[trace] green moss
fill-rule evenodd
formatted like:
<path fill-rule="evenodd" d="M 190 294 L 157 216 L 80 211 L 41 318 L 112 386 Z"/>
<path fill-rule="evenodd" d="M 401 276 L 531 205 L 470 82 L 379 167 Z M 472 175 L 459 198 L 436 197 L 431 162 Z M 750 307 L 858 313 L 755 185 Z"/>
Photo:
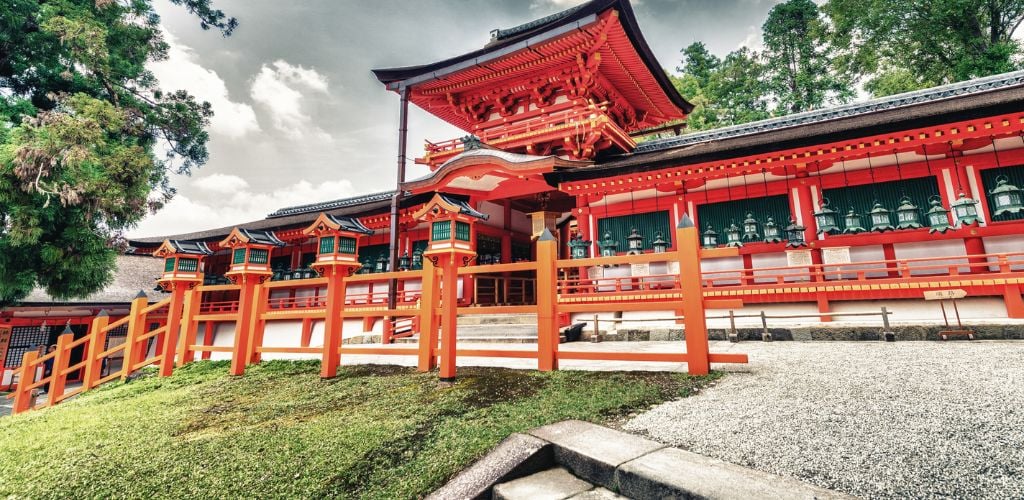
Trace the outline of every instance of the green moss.
<path fill-rule="evenodd" d="M 229 377 L 225 362 L 198 362 L 177 370 L 172 378 L 157 378 L 151 372 L 129 382 L 111 384 L 52 408 L 0 420 L 0 496 L 40 498 L 73 495 L 77 497 L 285 497 L 414 498 L 434 490 L 509 434 L 568 418 L 600 422 L 670 399 L 684 396 L 719 375 L 697 378 L 678 373 L 561 371 L 548 373 L 490 368 L 461 368 L 455 384 L 439 383 L 436 374 L 422 374 L 405 367 L 361 365 L 341 368 L 338 378 L 322 380 L 318 377 L 319 363 L 274 361 L 251 367 L 244 377 Z"/>

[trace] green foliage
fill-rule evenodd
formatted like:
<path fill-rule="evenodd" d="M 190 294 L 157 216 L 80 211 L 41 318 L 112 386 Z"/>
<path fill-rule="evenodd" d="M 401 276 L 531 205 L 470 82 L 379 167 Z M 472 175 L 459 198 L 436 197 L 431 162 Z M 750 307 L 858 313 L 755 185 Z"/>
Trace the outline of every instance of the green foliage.
<path fill-rule="evenodd" d="M 838 67 L 865 80 L 865 88 L 877 96 L 1011 71 L 1020 68 L 1021 44 L 1012 37 L 1024 18 L 1024 0 L 830 0 L 822 7 L 834 26 L 831 38 L 831 45 L 840 49 L 836 62 Z"/>
<path fill-rule="evenodd" d="M 150 0 L 7 0 L 0 8 L 0 306 L 19 300 L 38 284 L 56 298 L 82 297 L 103 287 L 109 281 L 121 232 L 137 223 L 149 209 L 158 209 L 175 193 L 169 185 L 168 172 L 188 173 L 208 160 L 206 126 L 212 113 L 209 103 L 200 103 L 184 91 L 163 92 L 145 63 L 165 58 L 168 47 L 164 41 Z M 227 37 L 238 23 L 210 5 L 210 0 L 170 0 L 197 16 L 203 29 L 216 28 Z"/>
<path fill-rule="evenodd" d="M 273 362 L 250 367 L 244 377 L 228 377 L 226 362 L 198 362 L 180 369 L 170 378 L 148 377 L 91 391 L 55 407 L 0 420 L 0 497 L 44 498 L 73 495 L 90 498 L 172 498 L 217 497 L 316 498 L 418 498 L 430 492 L 510 434 L 568 418 L 603 422 L 655 404 L 687 395 L 720 375 L 698 378 L 676 373 L 558 371 L 546 373 L 492 368 L 461 368 L 456 384 L 438 384 L 437 375 L 394 366 L 345 366 L 336 379 L 319 379 L 319 362 Z"/>
<path fill-rule="evenodd" d="M 780 108 L 789 113 L 793 113 L 822 107 L 826 104 L 848 101 L 854 92 L 848 82 L 830 68 L 830 51 L 827 42 L 826 26 L 820 16 L 818 7 L 812 0 L 789 0 L 772 8 L 766 21 L 762 28 L 765 47 L 764 56 L 768 84 Z"/>

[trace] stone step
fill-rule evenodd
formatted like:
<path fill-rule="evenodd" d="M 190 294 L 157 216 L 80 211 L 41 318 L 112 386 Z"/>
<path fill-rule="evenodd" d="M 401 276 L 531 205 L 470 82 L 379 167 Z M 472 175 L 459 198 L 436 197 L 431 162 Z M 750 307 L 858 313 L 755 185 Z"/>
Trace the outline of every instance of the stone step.
<path fill-rule="evenodd" d="M 529 325 L 519 324 L 495 324 L 491 325 L 457 325 L 459 335 L 480 336 L 524 335 L 532 335 L 536 336 L 538 330 L 536 324 Z"/>
<path fill-rule="evenodd" d="M 509 344 L 532 343 L 537 343 L 537 336 L 516 336 L 512 335 L 500 336 L 467 336 L 459 335 L 458 340 L 459 343 L 500 343 Z M 394 343 L 409 344 L 414 344 L 418 343 L 418 335 L 396 339 Z"/>
<path fill-rule="evenodd" d="M 536 314 L 483 314 L 479 315 L 467 315 L 459 316 L 457 322 L 459 326 L 479 325 L 500 324 L 524 324 L 522 325 L 536 324 L 537 320 Z"/>
<path fill-rule="evenodd" d="M 553 468 L 511 481 L 499 484 L 494 486 L 492 498 L 496 500 L 560 500 L 572 497 L 593 490 L 594 485 L 576 477 L 564 468 Z"/>

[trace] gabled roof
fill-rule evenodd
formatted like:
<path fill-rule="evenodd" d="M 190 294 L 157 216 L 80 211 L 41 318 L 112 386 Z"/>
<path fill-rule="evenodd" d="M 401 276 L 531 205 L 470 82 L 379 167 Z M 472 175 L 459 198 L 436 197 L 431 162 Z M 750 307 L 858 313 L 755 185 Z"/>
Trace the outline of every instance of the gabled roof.
<path fill-rule="evenodd" d="M 209 248 L 205 242 L 198 241 L 176 240 L 168 240 L 168 242 L 179 254 L 202 255 L 212 255 L 213 251 Z"/>
<path fill-rule="evenodd" d="M 477 218 L 483 220 L 489 219 L 489 215 L 476 210 L 469 205 L 467 201 L 453 197 L 449 195 L 438 193 L 438 196 L 445 202 L 459 208 L 459 213 Z"/>
<path fill-rule="evenodd" d="M 247 238 L 248 238 L 249 242 L 254 244 L 278 246 L 286 246 L 285 242 L 279 239 L 273 231 L 264 231 L 241 228 L 239 232 Z"/>
<path fill-rule="evenodd" d="M 440 79 L 451 74 L 472 68 L 486 67 L 487 63 L 520 51 L 527 50 L 542 43 L 579 30 L 595 22 L 597 15 L 612 9 L 619 11 L 619 19 L 627 36 L 649 72 L 670 102 L 685 113 L 689 113 L 694 106 L 680 95 L 654 56 L 642 35 L 630 4 L 629 0 L 593 0 L 550 16 L 503 30 L 492 31 L 493 39 L 481 49 L 430 64 L 372 70 L 377 79 L 394 91 L 403 86 L 412 86 Z"/>
<path fill-rule="evenodd" d="M 357 219 L 352 217 L 329 215 L 331 214 L 325 214 L 326 218 L 338 226 L 340 230 L 345 231 L 365 234 L 370 235 L 374 233 L 374 230 L 368 228 Z"/>

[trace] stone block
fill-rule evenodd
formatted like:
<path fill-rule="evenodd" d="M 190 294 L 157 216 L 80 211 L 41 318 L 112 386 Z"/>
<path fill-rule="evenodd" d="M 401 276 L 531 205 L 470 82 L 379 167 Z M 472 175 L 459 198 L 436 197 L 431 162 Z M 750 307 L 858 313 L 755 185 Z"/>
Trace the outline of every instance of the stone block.
<path fill-rule="evenodd" d="M 735 499 L 768 498 L 784 500 L 793 499 L 843 499 L 854 498 L 844 494 L 816 487 L 800 481 L 749 469 L 733 464 L 673 448 L 663 448 L 623 464 L 615 473 L 619 493 L 630 498 L 680 498 Z"/>
<path fill-rule="evenodd" d="M 564 468 L 555 468 L 533 474 L 522 478 L 496 485 L 493 489 L 493 500 L 562 500 L 593 489 L 593 485 L 574 476 Z"/>
<path fill-rule="evenodd" d="M 612 491 L 602 487 L 598 487 L 573 496 L 568 500 L 625 500 L 628 499 Z"/>
<path fill-rule="evenodd" d="M 574 420 L 568 420 L 528 431 L 534 436 L 550 442 L 554 445 L 554 459 L 560 465 L 567 468 L 581 478 L 598 485 L 614 489 L 615 470 L 619 465 L 656 450 L 664 448 L 663 444 L 590 423 Z"/>
<path fill-rule="evenodd" d="M 483 499 L 490 498 L 492 485 L 513 480 L 530 475 L 553 466 L 554 462 L 551 443 L 527 434 L 513 434 L 500 443 L 485 456 L 458 474 L 445 485 L 425 498 L 432 500 L 469 499 Z"/>

